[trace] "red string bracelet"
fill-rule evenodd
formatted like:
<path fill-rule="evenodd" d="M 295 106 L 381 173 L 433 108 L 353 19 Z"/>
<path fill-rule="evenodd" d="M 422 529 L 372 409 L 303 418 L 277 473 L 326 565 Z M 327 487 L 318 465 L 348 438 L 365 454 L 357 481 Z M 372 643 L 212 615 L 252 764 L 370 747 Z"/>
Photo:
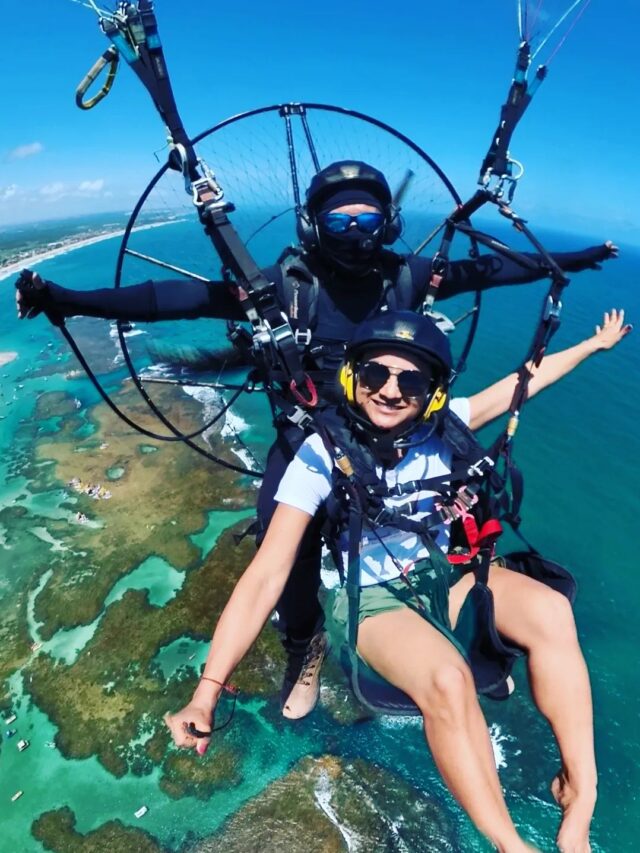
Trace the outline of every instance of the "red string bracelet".
<path fill-rule="evenodd" d="M 202 675 L 200 680 L 206 680 L 216 684 L 221 687 L 227 692 L 233 695 L 237 695 L 239 692 L 239 688 L 231 684 L 221 682 L 216 679 Z"/>

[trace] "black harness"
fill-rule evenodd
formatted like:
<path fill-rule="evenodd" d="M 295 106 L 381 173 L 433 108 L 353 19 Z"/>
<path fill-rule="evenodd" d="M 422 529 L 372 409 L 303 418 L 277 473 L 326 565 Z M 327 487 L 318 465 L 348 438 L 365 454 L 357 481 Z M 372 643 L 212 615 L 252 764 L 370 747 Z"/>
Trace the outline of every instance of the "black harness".
<path fill-rule="evenodd" d="M 377 459 L 351 422 L 339 410 L 327 410 L 316 416 L 318 431 L 333 461 L 331 493 L 325 504 L 327 518 L 324 534 L 348 597 L 347 641 L 341 649 L 342 663 L 350 674 L 352 689 L 361 703 L 373 711 L 394 714 L 420 714 L 410 697 L 384 680 L 357 656 L 357 642 L 360 595 L 360 544 L 364 532 L 382 540 L 377 532 L 383 525 L 412 532 L 421 538 L 429 552 L 434 570 L 448 575 L 450 568 L 435 539 L 435 529 L 444 524 L 451 525 L 450 562 L 463 564 L 463 571 L 473 571 L 475 582 L 462 608 L 454 634 L 466 650 L 478 692 L 496 699 L 506 698 L 510 692 L 510 673 L 516 659 L 525 652 L 498 635 L 495 623 L 493 596 L 488 586 L 488 574 L 496 540 L 501 531 L 498 520 L 519 517 L 518 495 L 514 496 L 496 471 L 493 458 L 479 443 L 467 426 L 450 410 L 442 416 L 434 432 L 452 452 L 451 473 L 390 487 L 376 473 Z M 542 558 L 534 548 L 506 556 L 507 565 L 555 587 L 573 601 L 576 583 L 564 568 Z M 418 494 L 425 491 L 436 492 L 435 512 L 420 521 L 407 517 L 415 514 Z M 401 571 L 399 576 L 413 593 L 409 606 L 424 614 L 424 605 L 411 584 L 410 576 Z M 385 506 L 385 497 L 414 497 L 403 505 L 401 513 Z M 465 523 L 471 517 L 479 533 L 477 541 L 470 541 Z M 347 570 L 345 578 L 340 543 L 347 536 Z M 401 567 L 388 549 L 387 554 Z"/>
<path fill-rule="evenodd" d="M 288 316 L 304 364 L 313 381 L 333 381 L 336 370 L 330 368 L 323 374 L 323 364 L 327 357 L 339 362 L 343 358 L 345 341 L 315 341 L 314 336 L 318 323 L 318 308 L 321 280 L 308 256 L 300 247 L 291 246 L 278 258 L 282 279 L 280 294 L 282 308 Z M 375 311 L 409 309 L 414 301 L 415 287 L 411 270 L 405 257 L 384 249 L 380 254 L 379 267 L 382 281 L 379 300 Z"/>

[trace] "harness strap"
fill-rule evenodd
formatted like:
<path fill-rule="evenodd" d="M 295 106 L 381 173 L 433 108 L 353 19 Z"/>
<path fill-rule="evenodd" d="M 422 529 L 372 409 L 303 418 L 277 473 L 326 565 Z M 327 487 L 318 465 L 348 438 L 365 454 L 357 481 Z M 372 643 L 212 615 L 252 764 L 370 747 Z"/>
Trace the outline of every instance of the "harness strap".
<path fill-rule="evenodd" d="M 479 529 L 474 515 L 468 514 L 461 520 L 469 545 L 469 551 L 461 554 L 447 554 L 447 559 L 451 564 L 456 565 L 467 563 L 478 556 L 481 550 L 487 550 L 492 558 L 496 541 L 503 531 L 501 524 L 497 519 L 488 519 Z"/>
<path fill-rule="evenodd" d="M 210 238 L 223 263 L 239 284 L 235 291 L 254 331 L 254 342 L 258 351 L 270 347 L 277 361 L 287 376 L 290 387 L 298 403 L 312 408 L 318 400 L 312 381 L 304 373 L 292 329 L 277 300 L 273 284 L 267 280 L 250 255 L 227 216 L 234 206 L 223 201 L 223 190 L 217 183 L 213 174 L 199 159 L 182 123 L 174 97 L 160 39 L 152 0 L 138 0 L 138 3 L 121 3 L 116 13 L 99 15 L 101 27 L 114 46 L 124 57 L 150 94 L 159 113 L 169 131 L 172 149 L 169 159 L 169 167 L 182 171 L 187 189 L 190 193 L 205 231 Z"/>
<path fill-rule="evenodd" d="M 285 257 L 280 263 L 284 296 L 284 301 L 288 309 L 287 313 L 290 319 L 295 321 L 295 338 L 299 351 L 303 352 L 311 345 L 312 333 L 317 323 L 317 307 L 320 284 L 318 277 L 310 272 L 295 250 L 289 248 L 288 253 L 293 253 L 293 259 Z"/>
<path fill-rule="evenodd" d="M 483 161 L 480 172 L 480 182 L 487 182 L 492 174 L 501 177 L 511 175 L 511 161 L 508 150 L 513 132 L 528 106 L 537 88 L 546 76 L 547 70 L 546 66 L 539 66 L 533 81 L 529 86 L 527 75 L 531 60 L 531 51 L 529 42 L 525 40 L 519 45 L 514 73 L 507 98 L 501 109 L 500 120 L 487 153 Z"/>
<path fill-rule="evenodd" d="M 423 312 L 427 315 L 432 311 L 434 303 L 437 297 L 439 288 L 441 283 L 447 276 L 449 268 L 449 256 L 451 243 L 455 234 L 455 227 L 451 221 L 447 220 L 445 225 L 441 242 L 431 261 L 431 273 L 423 305 Z"/>

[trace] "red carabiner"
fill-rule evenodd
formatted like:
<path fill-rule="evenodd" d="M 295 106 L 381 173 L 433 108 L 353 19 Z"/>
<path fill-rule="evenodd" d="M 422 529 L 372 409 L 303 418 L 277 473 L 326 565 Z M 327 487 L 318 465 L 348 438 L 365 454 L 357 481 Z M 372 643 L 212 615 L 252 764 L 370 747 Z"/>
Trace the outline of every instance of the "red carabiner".
<path fill-rule="evenodd" d="M 298 402 L 304 406 L 311 408 L 315 407 L 318 401 L 318 396 L 316 388 L 313 382 L 309 376 L 305 373 L 305 381 L 304 386 L 309 395 L 309 399 L 306 399 L 304 395 L 298 390 L 298 386 L 293 378 L 289 385 L 289 389 Z"/>

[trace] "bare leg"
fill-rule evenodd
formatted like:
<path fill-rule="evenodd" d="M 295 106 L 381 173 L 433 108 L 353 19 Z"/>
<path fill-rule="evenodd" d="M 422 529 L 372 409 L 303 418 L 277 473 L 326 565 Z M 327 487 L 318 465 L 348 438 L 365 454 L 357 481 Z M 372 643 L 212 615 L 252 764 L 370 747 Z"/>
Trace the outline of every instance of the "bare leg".
<path fill-rule="evenodd" d="M 441 633 L 413 611 L 403 608 L 364 619 L 359 629 L 358 649 L 363 658 L 387 680 L 407 693 L 416 703 L 423 714 L 425 733 L 435 761 L 447 786 L 477 827 L 504 853 L 516 853 L 533 850 L 518 835 L 506 808 L 496 770 L 487 729 L 476 695 L 472 676 L 464 660 L 453 646 Z"/>
<path fill-rule="evenodd" d="M 563 817 L 557 837 L 558 848 L 567 853 L 590 853 L 589 828 L 595 806 L 597 778 L 593 740 L 593 719 L 590 683 L 585 662 L 580 649 L 571 608 L 565 597 L 540 583 L 499 566 L 491 566 L 489 584 L 494 595 L 497 629 L 527 650 L 529 675 L 532 693 L 537 706 L 549 722 L 556 737 L 563 767 L 551 785 L 552 794 L 563 810 Z"/>

